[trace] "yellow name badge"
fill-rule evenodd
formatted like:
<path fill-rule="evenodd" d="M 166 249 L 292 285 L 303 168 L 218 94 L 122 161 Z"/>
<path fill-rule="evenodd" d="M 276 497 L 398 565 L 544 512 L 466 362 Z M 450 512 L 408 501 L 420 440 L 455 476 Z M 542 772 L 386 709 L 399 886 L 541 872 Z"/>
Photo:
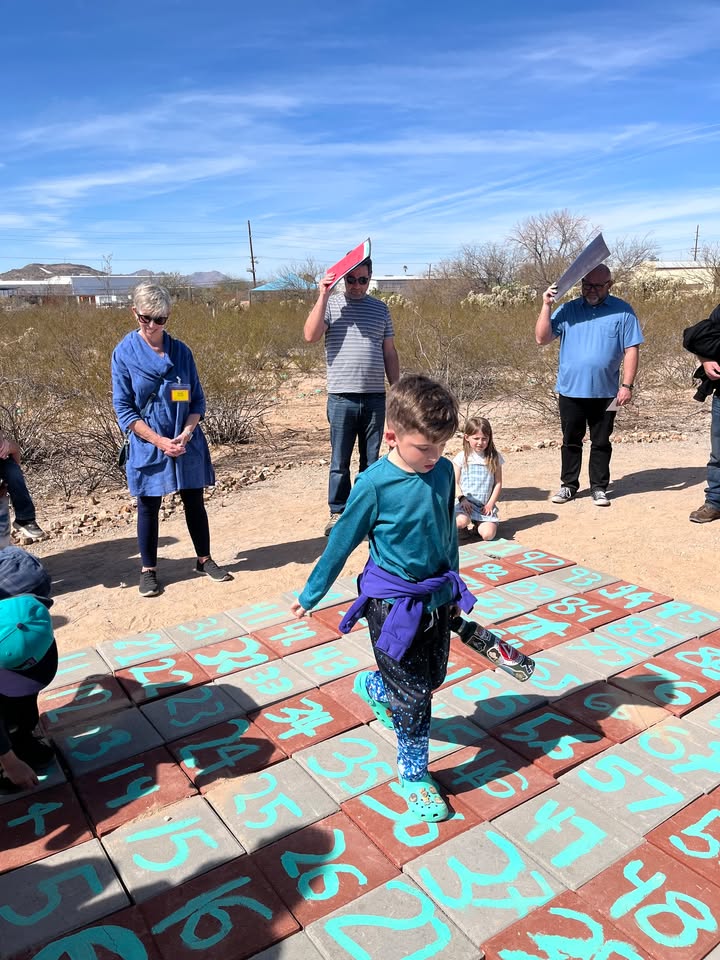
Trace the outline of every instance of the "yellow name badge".
<path fill-rule="evenodd" d="M 179 385 L 171 387 L 171 400 L 174 402 L 189 402 L 190 398 L 190 389 L 189 385 L 177 384 Z"/>

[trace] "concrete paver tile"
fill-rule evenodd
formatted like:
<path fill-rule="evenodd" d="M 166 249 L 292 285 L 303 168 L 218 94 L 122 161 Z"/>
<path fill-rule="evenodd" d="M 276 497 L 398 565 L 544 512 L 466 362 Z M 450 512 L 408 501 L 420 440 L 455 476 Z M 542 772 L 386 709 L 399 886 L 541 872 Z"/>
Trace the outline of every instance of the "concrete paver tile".
<path fill-rule="evenodd" d="M 112 764 L 144 752 L 162 744 L 162 737 L 136 707 L 116 712 L 106 718 L 100 718 L 59 731 L 54 738 L 59 750 L 74 776 L 79 776 L 87 772 Z"/>
<path fill-rule="evenodd" d="M 475 945 L 483 942 L 553 897 L 565 887 L 520 847 L 489 824 L 483 823 L 405 865 L 404 870 L 437 904 Z"/>
<path fill-rule="evenodd" d="M 107 641 L 100 644 L 97 649 L 100 654 L 113 671 L 154 659 L 163 656 L 171 656 L 179 652 L 179 648 L 170 638 L 166 630 L 162 628 L 152 630 L 115 640 Z"/>
<path fill-rule="evenodd" d="M 215 785 L 204 794 L 206 799 L 247 851 L 252 852 L 287 835 L 330 816 L 338 811 L 339 805 L 294 759 L 288 759 L 275 764 L 272 768 L 234 778 Z"/>
<path fill-rule="evenodd" d="M 278 659 L 257 668 L 249 668 L 226 676 L 214 682 L 232 697 L 245 712 L 249 713 L 312 689 L 314 686 L 308 677 L 286 663 L 284 659 Z"/>
<path fill-rule="evenodd" d="M 220 679 L 230 674 L 276 660 L 277 654 L 251 636 L 244 633 L 242 636 L 225 640 L 190 651 L 191 657 L 211 680 Z"/>
<path fill-rule="evenodd" d="M 37 862 L 25 865 L 0 876 L 0 959 L 4 960 L 37 944 L 45 943 L 81 926 L 92 923 L 129 905 L 129 901 L 99 841 L 92 839 Z"/>
<path fill-rule="evenodd" d="M 164 808 L 157 814 L 124 824 L 103 838 L 102 843 L 115 869 L 135 902 L 139 903 L 173 888 L 179 887 L 189 880 L 245 853 L 242 847 L 202 797 L 194 796 Z"/>
<path fill-rule="evenodd" d="M 162 699 L 140 706 L 141 711 L 158 731 L 166 742 L 173 741 L 183 736 L 199 731 L 223 721 L 236 718 L 244 715 L 243 711 L 234 699 L 222 689 L 222 685 L 214 684 L 208 682 Z"/>
<path fill-rule="evenodd" d="M 366 894 L 330 915 L 315 922 L 307 928 L 308 935 L 317 946 L 326 960 L 346 960 L 350 957 L 368 957 L 386 960 L 407 960 L 411 957 L 431 957 L 435 960 L 480 960 L 482 953 L 433 902 L 430 898 L 407 877 L 402 876 L 389 881 L 379 888 Z"/>
<path fill-rule="evenodd" d="M 642 837 L 577 794 L 563 783 L 548 794 L 528 800 L 520 807 L 494 820 L 492 826 L 518 844 L 566 887 L 575 890 L 642 843 Z"/>
<path fill-rule="evenodd" d="M 243 635 L 247 631 L 225 613 L 219 613 L 201 619 L 190 621 L 171 627 L 165 628 L 172 641 L 181 649 L 187 652 L 209 645 L 214 645 Z"/>
<path fill-rule="evenodd" d="M 319 742 L 294 754 L 294 758 L 339 804 L 351 797 L 369 790 L 379 784 L 396 777 L 396 749 L 368 727 L 361 726 L 333 738 Z"/>

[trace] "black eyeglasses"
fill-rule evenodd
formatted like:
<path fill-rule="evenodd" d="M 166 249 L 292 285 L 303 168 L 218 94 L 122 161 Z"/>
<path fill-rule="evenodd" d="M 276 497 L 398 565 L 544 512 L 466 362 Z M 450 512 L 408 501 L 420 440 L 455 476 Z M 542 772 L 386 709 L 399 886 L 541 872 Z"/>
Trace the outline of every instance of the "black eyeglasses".
<path fill-rule="evenodd" d="M 610 281 L 598 284 L 589 283 L 583 280 L 581 284 L 583 288 L 597 291 L 601 291 Z"/>
<path fill-rule="evenodd" d="M 168 319 L 168 316 L 154 317 L 135 312 L 139 322 L 146 325 L 152 322 L 159 326 L 165 325 Z"/>
<path fill-rule="evenodd" d="M 353 285 L 358 284 L 362 285 L 366 285 L 369 281 L 369 276 L 364 276 L 358 277 L 346 276 L 345 279 L 346 283 Z"/>

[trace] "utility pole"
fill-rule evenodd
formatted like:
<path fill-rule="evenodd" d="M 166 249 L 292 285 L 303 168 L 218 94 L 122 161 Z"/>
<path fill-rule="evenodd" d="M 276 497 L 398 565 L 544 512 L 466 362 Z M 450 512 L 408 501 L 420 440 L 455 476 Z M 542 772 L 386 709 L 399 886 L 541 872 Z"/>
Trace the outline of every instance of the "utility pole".
<path fill-rule="evenodd" d="M 697 261 L 698 242 L 699 234 L 699 225 L 697 225 L 696 230 L 693 260 Z"/>
<path fill-rule="evenodd" d="M 250 260 L 251 264 L 250 271 L 252 273 L 253 281 L 253 286 L 254 288 L 257 284 L 255 267 L 256 261 L 253 251 L 252 237 L 250 220 L 247 221 L 249 242 L 250 254 Z"/>

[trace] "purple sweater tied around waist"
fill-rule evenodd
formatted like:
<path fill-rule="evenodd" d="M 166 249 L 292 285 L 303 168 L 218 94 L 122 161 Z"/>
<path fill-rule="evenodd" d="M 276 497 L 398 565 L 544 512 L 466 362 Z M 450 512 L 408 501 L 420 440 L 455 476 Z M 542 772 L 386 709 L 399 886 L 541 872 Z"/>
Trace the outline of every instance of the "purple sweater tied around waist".
<path fill-rule="evenodd" d="M 340 623 L 339 628 L 342 633 L 348 633 L 363 614 L 368 599 L 395 599 L 383 625 L 377 646 L 394 660 L 400 661 L 409 648 L 420 626 L 425 607 L 435 592 L 450 583 L 454 589 L 450 602 L 458 605 L 467 614 L 475 605 L 475 599 L 457 573 L 451 570 L 418 582 L 411 582 L 388 572 L 376 565 L 372 559 L 369 559 L 358 581 L 360 594 Z"/>

